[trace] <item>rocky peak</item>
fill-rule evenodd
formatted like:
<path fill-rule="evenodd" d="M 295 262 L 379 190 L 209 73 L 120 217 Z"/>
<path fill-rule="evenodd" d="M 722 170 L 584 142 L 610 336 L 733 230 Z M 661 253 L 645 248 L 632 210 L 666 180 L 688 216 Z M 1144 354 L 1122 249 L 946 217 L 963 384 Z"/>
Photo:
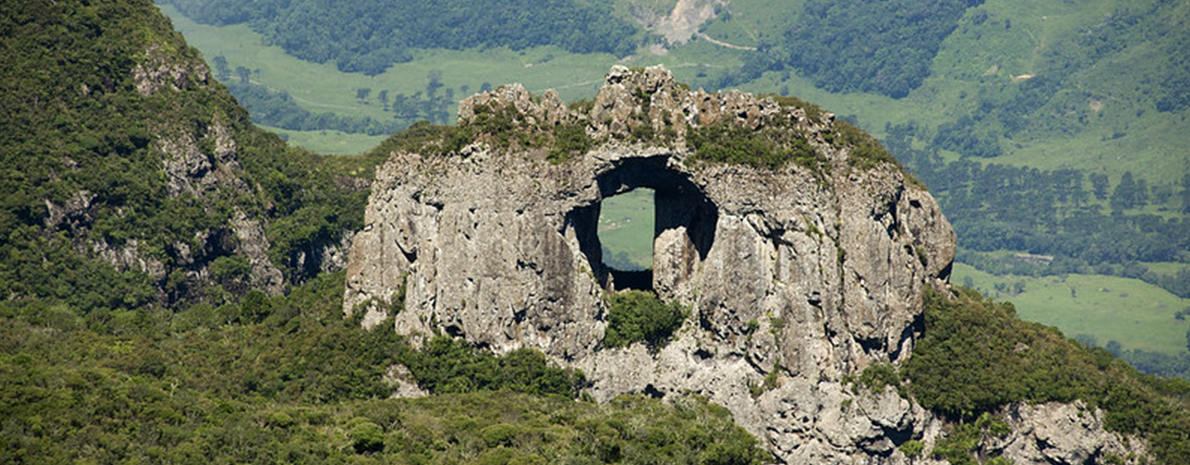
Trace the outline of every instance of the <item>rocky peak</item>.
<path fill-rule="evenodd" d="M 362 230 L 355 239 L 349 257 L 345 312 L 365 311 L 366 326 L 388 321 L 413 339 L 442 332 L 500 352 L 526 347 L 539 349 L 558 362 L 582 368 L 593 380 L 592 393 L 601 401 L 625 392 L 670 393 L 697 392 L 726 407 L 784 461 L 831 461 L 858 454 L 889 456 L 896 444 L 882 439 L 894 431 L 901 437 L 919 426 L 920 408 L 894 395 L 870 398 L 871 410 L 844 409 L 854 395 L 844 389 L 843 378 L 875 363 L 898 363 L 908 357 L 919 329 L 923 289 L 946 281 L 955 246 L 954 234 L 930 194 L 907 179 L 895 162 L 855 163 L 860 151 L 829 115 L 817 109 L 738 92 L 714 93 L 688 90 L 661 67 L 637 70 L 615 67 L 592 102 L 565 106 L 553 91 L 536 98 L 515 84 L 463 100 L 458 131 L 520 131 L 521 138 L 471 132 L 472 141 L 453 153 L 397 150 L 377 174 Z M 597 229 L 601 200 L 638 187 L 655 189 L 654 268 L 643 276 L 631 276 L 603 265 Z M 630 283 L 690 307 L 689 315 L 671 343 L 654 352 L 640 344 L 610 349 L 602 343 L 608 312 L 605 295 Z M 723 126 L 747 138 L 756 134 L 811 150 L 815 163 L 758 164 L 698 160 L 699 152 L 685 143 L 702 129 Z M 580 127 L 592 144 L 565 160 L 544 161 L 538 136 L 567 125 Z M 404 311 L 390 315 L 390 300 L 403 296 Z"/>
<path fill-rule="evenodd" d="M 829 135 L 834 131 L 834 115 L 803 103 L 784 105 L 772 97 L 760 97 L 737 91 L 717 93 L 690 90 L 685 84 L 676 82 L 671 72 L 660 66 L 632 69 L 622 66 L 614 66 L 593 101 L 578 102 L 568 108 L 554 90 L 546 90 L 541 97 L 534 97 L 520 84 L 512 84 L 467 98 L 460 102 L 459 125 L 466 126 L 475 124 L 483 115 L 499 109 L 513 110 L 525 123 L 536 128 L 548 127 L 577 122 L 584 123 L 587 135 L 598 141 L 629 141 L 652 145 L 685 146 L 688 131 L 721 123 L 737 124 L 755 131 L 770 125 L 796 134 L 812 144 L 824 146 L 833 145 Z"/>
<path fill-rule="evenodd" d="M 893 390 L 854 389 L 847 381 L 870 367 L 907 361 L 922 327 L 922 298 L 928 287 L 945 288 L 955 250 L 955 235 L 932 197 L 898 168 L 869 137 L 816 108 L 793 99 L 687 90 L 662 68 L 637 70 L 615 67 L 593 101 L 565 106 L 553 91 L 536 98 L 516 84 L 471 97 L 460 105 L 460 127 L 449 134 L 471 139 L 433 145 L 437 150 L 398 149 L 378 172 L 365 215 L 365 228 L 355 237 L 349 256 L 345 312 L 365 312 L 364 325 L 391 324 L 415 341 L 432 334 L 447 334 L 499 352 L 527 347 L 541 350 L 556 362 L 585 370 L 598 401 L 633 391 L 659 397 L 694 392 L 730 409 L 736 421 L 761 439 L 780 461 L 791 463 L 908 463 L 899 446 L 918 436 L 931 448 L 946 423 Z M 1093 417 L 1023 406 L 1015 421 L 1021 432 L 984 447 L 1014 458 L 1069 463 L 1119 450 L 1121 442 L 1099 427 Z M 597 229 L 602 199 L 640 187 L 654 189 L 653 269 L 642 272 L 622 272 L 604 265 Z M 667 345 L 614 347 L 603 343 L 609 323 L 608 295 L 622 288 L 644 289 L 690 308 L 685 320 Z M 564 142 L 556 129 L 580 128 L 590 144 L 565 159 L 541 156 Z M 1083 428 L 1087 433 L 1078 441 L 1062 441 L 1060 428 Z M 748 158 L 769 150 L 793 160 Z M 720 159 L 699 152 L 705 148 L 733 153 Z M 1064 417 L 1057 431 L 1038 418 Z M 1098 440 L 1115 441 L 1109 449 L 1086 446 Z"/>

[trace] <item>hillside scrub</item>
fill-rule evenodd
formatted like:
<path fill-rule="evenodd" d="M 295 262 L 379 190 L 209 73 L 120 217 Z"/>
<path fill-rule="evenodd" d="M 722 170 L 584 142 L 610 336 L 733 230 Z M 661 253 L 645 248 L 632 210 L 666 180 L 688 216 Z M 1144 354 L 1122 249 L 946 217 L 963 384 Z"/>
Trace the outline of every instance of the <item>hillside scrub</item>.
<path fill-rule="evenodd" d="M 1169 464 L 1182 463 L 1190 456 L 1190 382 L 1144 375 L 1101 349 L 1091 349 L 1066 339 L 1055 329 L 1017 319 L 1011 303 L 996 304 L 970 289 L 960 288 L 953 299 L 937 292 L 928 293 L 925 302 L 925 332 L 912 357 L 903 368 L 903 375 L 909 381 L 908 390 L 924 407 L 957 421 L 969 421 L 1013 403 L 1069 402 L 1080 399 L 1105 411 L 1105 427 L 1111 431 L 1140 434 L 1148 439 L 1150 448 L 1160 462 Z"/>
<path fill-rule="evenodd" d="M 747 165 L 756 168 L 775 170 L 790 163 L 817 171 L 821 170 L 825 158 L 804 139 L 788 128 L 774 127 L 765 127 L 759 130 L 753 130 L 741 125 L 728 122 L 721 122 L 712 125 L 695 128 L 689 132 L 688 144 L 694 151 L 693 160 L 697 162 L 709 162 Z"/>
<path fill-rule="evenodd" d="M 25 298 L 0 302 L 0 385 L 0 463 L 30 463 L 146 461 L 172 463 L 375 463 L 410 462 L 553 463 L 578 460 L 614 461 L 624 463 L 762 463 L 767 457 L 754 438 L 732 423 L 730 413 L 699 398 L 683 398 L 670 403 L 639 397 L 621 397 L 605 405 L 575 401 L 582 374 L 550 365 L 539 352 L 524 350 L 498 357 L 449 338 L 434 339 L 421 351 L 410 349 L 389 323 L 368 331 L 342 313 L 343 273 L 320 276 L 283 297 L 267 297 L 257 291 L 241 302 L 215 307 L 204 303 L 176 313 L 145 310 L 83 315 L 66 303 Z M 453 393 L 412 400 L 386 399 L 393 389 L 382 380 L 389 365 L 405 363 L 421 387 L 435 393 Z"/>

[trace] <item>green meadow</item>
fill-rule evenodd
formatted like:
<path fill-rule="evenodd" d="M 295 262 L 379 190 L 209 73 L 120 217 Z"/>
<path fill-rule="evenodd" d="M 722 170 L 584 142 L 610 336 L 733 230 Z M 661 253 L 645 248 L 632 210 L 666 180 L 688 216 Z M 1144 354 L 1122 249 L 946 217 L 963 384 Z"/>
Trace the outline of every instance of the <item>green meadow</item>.
<path fill-rule="evenodd" d="M 504 48 L 462 50 L 420 50 L 412 62 L 394 65 L 382 74 L 374 76 L 341 72 L 332 64 L 311 63 L 287 55 L 280 47 L 265 45 L 262 37 L 246 25 L 214 26 L 196 23 L 168 5 L 160 5 L 161 9 L 191 45 L 200 50 L 208 61 L 216 56 L 226 57 L 229 68 L 245 67 L 252 71 L 251 80 L 272 89 L 289 93 L 299 106 L 314 113 L 325 112 L 384 120 L 393 118 L 378 99 L 378 93 L 386 89 L 390 95 L 402 94 L 411 95 L 424 91 L 431 72 L 440 73 L 442 83 L 456 101 L 478 92 L 486 83 L 494 88 L 507 83 L 520 83 L 536 95 L 553 88 L 567 101 L 593 97 L 609 68 L 618 63 L 630 66 L 666 65 L 682 80 L 693 81 L 699 74 L 734 68 L 741 64 L 738 52 L 699 41 L 661 55 L 645 52 L 620 60 L 609 54 L 575 54 L 553 47 L 539 47 L 517 52 Z M 287 135 L 293 143 L 321 153 L 359 153 L 377 145 L 384 137 L 350 136 L 334 131 L 296 131 L 266 128 Z M 359 89 L 370 89 L 369 98 L 357 99 Z"/>
<path fill-rule="evenodd" d="M 1095 275 L 1071 275 L 1038 277 L 1006 275 L 997 276 L 982 272 L 965 264 L 956 263 L 952 283 L 968 285 L 993 298 L 1013 303 L 1019 316 L 1023 319 L 1057 327 L 1068 337 L 1083 335 L 1092 336 L 1101 346 L 1113 340 L 1119 342 L 1124 349 L 1138 349 L 1173 354 L 1186 350 L 1187 342 L 1186 336 L 1190 320 L 1175 320 L 1175 313 L 1190 306 L 1190 299 L 1182 299 L 1160 288 L 1135 279 Z"/>
<path fill-rule="evenodd" d="M 652 267 L 654 232 L 654 205 L 653 190 L 645 188 L 639 188 L 632 191 L 605 199 L 602 203 L 599 221 L 598 234 L 601 242 L 612 255 L 624 254 L 635 269 L 644 269 Z M 604 257 L 606 263 L 609 257 Z"/>

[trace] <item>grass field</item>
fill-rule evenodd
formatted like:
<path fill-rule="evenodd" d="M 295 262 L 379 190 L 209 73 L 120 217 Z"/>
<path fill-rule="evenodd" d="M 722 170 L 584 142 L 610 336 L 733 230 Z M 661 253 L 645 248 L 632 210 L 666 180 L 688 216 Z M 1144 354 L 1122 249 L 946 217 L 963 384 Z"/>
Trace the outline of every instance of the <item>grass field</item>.
<path fill-rule="evenodd" d="M 253 71 L 251 80 L 275 90 L 288 92 L 300 106 L 310 111 L 384 119 L 393 118 L 376 98 L 381 90 L 388 90 L 390 95 L 403 94 L 412 95 L 425 89 L 431 71 L 440 72 L 442 82 L 459 100 L 478 91 L 486 83 L 494 87 L 517 82 L 536 94 L 554 88 L 567 101 L 593 97 L 609 68 L 618 63 L 630 66 L 666 65 L 682 81 L 693 81 L 699 72 L 710 72 L 741 65 L 739 53 L 701 41 L 696 41 L 662 56 L 645 52 L 620 60 L 609 54 L 573 54 L 554 47 L 541 47 L 520 51 L 504 49 L 464 50 L 420 50 L 412 62 L 395 65 L 383 74 L 375 76 L 341 72 L 332 64 L 309 63 L 285 54 L 280 47 L 263 45 L 263 37 L 245 25 L 217 26 L 198 24 L 166 4 L 160 10 L 168 16 L 190 45 L 200 50 L 208 61 L 215 56 L 225 56 L 230 68 L 245 67 Z M 348 153 L 361 151 L 366 138 L 345 138 L 331 131 L 324 135 L 319 131 L 302 133 L 287 131 L 294 142 L 311 150 L 326 153 Z M 370 96 L 365 102 L 357 99 L 357 89 L 372 89 Z"/>
<path fill-rule="evenodd" d="M 291 144 L 296 145 L 317 153 L 336 155 L 351 155 L 360 154 L 378 146 L 388 136 L 370 136 L 363 134 L 354 134 L 331 130 L 323 131 L 295 131 L 277 128 L 264 125 L 257 125 L 263 129 L 280 135 Z"/>
<path fill-rule="evenodd" d="M 1050 276 L 1037 278 L 1025 276 L 994 276 L 957 262 L 951 282 L 970 285 L 995 299 L 1013 302 L 1020 318 L 1058 327 L 1068 337 L 1087 335 L 1094 337 L 1101 345 L 1113 340 L 1119 342 L 1124 349 L 1139 349 L 1174 354 L 1186 350 L 1186 336 L 1190 321 L 1178 321 L 1173 317 L 1176 312 L 1190 306 L 1190 299 L 1182 299 L 1164 290 L 1135 279 L 1093 275 Z M 1023 292 L 1015 293 L 1013 289 L 1017 285 L 1023 286 Z"/>
<path fill-rule="evenodd" d="M 653 193 L 652 189 L 640 188 L 624 194 L 608 198 L 602 202 L 598 233 L 601 243 L 613 254 L 626 254 L 629 261 L 636 265 L 636 269 L 644 269 L 651 268 L 652 264 L 654 233 L 654 214 Z"/>

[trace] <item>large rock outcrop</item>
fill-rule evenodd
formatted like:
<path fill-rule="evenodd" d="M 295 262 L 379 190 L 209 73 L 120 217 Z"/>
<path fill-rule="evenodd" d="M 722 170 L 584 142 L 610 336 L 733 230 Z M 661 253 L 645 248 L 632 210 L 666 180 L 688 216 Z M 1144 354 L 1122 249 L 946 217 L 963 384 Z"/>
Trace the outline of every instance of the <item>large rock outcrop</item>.
<path fill-rule="evenodd" d="M 531 146 L 505 148 L 484 138 L 446 155 L 400 150 L 377 173 L 362 232 L 356 235 L 349 257 L 345 312 L 364 311 L 366 326 L 389 321 L 412 338 L 442 332 L 500 352 L 526 347 L 539 349 L 556 361 L 585 370 L 592 382 L 590 392 L 601 401 L 629 391 L 661 396 L 695 391 L 730 409 L 739 423 L 761 438 L 779 459 L 792 463 L 904 462 L 896 446 L 924 431 L 933 418 L 920 407 L 888 389 L 880 394 L 849 389 L 843 379 L 877 363 L 899 364 L 909 356 L 921 327 L 922 296 L 927 286 L 945 286 L 955 250 L 955 235 L 932 197 L 888 160 L 869 160 L 857 145 L 845 143 L 840 123 L 817 109 L 736 92 L 714 94 L 682 88 L 665 69 L 630 70 L 617 66 L 589 107 L 567 108 L 552 91 L 535 98 L 517 84 L 472 97 L 459 105 L 462 128 L 507 108 L 511 126 L 535 128 L 580 124 L 594 147 L 558 164 L 547 160 L 547 150 Z M 654 269 L 642 281 L 662 298 L 687 304 L 692 311 L 672 342 L 653 352 L 642 344 L 612 349 L 601 345 L 608 318 L 604 294 L 634 279 L 603 266 L 596 228 L 602 199 L 639 187 L 655 190 Z M 782 130 L 805 142 L 819 154 L 818 163 L 788 163 L 775 169 L 736 164 L 697 162 L 686 141 L 696 130 L 727 123 L 753 131 Z M 402 312 L 390 314 L 393 298 L 404 298 Z"/>

